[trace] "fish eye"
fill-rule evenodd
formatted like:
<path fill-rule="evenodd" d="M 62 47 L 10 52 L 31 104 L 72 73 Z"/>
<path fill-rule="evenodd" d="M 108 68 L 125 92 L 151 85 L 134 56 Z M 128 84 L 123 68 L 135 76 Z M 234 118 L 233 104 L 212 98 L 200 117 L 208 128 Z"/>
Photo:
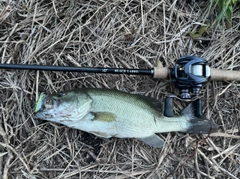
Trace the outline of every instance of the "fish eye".
<path fill-rule="evenodd" d="M 46 104 L 49 104 L 50 103 L 50 99 L 46 99 Z"/>
<path fill-rule="evenodd" d="M 53 99 L 51 97 L 47 97 L 45 103 L 47 105 L 52 105 L 53 103 Z"/>
<path fill-rule="evenodd" d="M 52 108 L 54 104 L 54 100 L 51 98 L 46 98 L 44 103 L 42 107 L 44 109 L 48 109 Z"/>

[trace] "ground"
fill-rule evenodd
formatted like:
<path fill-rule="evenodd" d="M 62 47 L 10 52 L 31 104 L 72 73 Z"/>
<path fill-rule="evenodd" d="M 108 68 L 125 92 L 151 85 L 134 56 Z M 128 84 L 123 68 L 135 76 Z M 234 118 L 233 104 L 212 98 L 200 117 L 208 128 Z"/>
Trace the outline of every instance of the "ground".
<path fill-rule="evenodd" d="M 215 121 L 219 126 L 218 133 L 210 135 L 194 135 L 182 133 L 172 133 L 158 134 L 166 140 L 166 145 L 161 149 L 152 148 L 135 139 L 121 139 L 113 138 L 104 140 L 87 133 L 58 124 L 40 120 L 33 118 L 34 108 L 37 99 L 42 91 L 50 93 L 83 87 L 110 88 L 153 97 L 163 102 L 164 98 L 170 94 L 179 94 L 171 80 L 160 80 L 147 76 L 139 76 L 92 74 L 85 73 L 7 70 L 0 69 L 0 178 L 27 178 L 31 179 L 58 178 L 158 178 L 240 178 L 240 124 L 239 120 L 240 112 L 240 86 L 239 82 L 230 81 L 210 82 L 204 85 L 201 91 L 204 116 Z M 240 70 L 240 11 L 239 6 L 234 8 L 231 27 L 225 27 L 224 23 L 217 25 L 213 23 L 218 12 L 209 8 L 209 1 L 186 1 L 124 0 L 119 1 L 85 0 L 36 1 L 12 0 L 2 0 L 0 4 L 0 63 L 52 65 L 91 67 L 139 68 L 148 69 L 153 68 L 160 61 L 165 67 L 172 67 L 178 58 L 185 55 L 196 55 L 205 59 L 212 68 L 231 70 Z M 212 25 L 205 32 L 198 37 L 193 39 L 189 34 L 205 25 Z M 179 113 L 184 106 L 182 102 L 174 100 L 174 113 Z"/>

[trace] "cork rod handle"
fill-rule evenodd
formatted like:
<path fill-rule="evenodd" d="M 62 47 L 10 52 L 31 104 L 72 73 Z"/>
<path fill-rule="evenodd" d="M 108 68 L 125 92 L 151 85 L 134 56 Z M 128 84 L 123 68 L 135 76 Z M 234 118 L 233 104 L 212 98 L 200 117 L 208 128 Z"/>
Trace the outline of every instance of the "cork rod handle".
<path fill-rule="evenodd" d="M 210 80 L 213 81 L 240 81 L 240 71 L 222 70 L 220 69 L 210 68 L 211 77 Z M 170 70 L 168 68 L 164 67 L 155 67 L 154 69 L 154 73 L 153 77 L 159 79 L 166 79 L 170 77 Z"/>
<path fill-rule="evenodd" d="M 209 80 L 216 81 L 240 81 L 240 71 L 239 71 L 223 70 L 211 68 L 210 71 L 211 69 L 211 79 Z"/>

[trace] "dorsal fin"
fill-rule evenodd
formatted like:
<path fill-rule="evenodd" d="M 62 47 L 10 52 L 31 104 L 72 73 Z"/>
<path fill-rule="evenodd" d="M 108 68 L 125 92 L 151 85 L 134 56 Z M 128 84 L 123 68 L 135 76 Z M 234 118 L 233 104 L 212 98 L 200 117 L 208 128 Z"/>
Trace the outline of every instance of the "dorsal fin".
<path fill-rule="evenodd" d="M 161 102 L 153 98 L 147 96 L 136 94 L 132 94 L 135 95 L 136 95 L 136 96 L 138 99 L 143 101 L 153 108 L 161 112 L 162 112 L 161 103 Z"/>
<path fill-rule="evenodd" d="M 194 111 L 192 101 L 190 104 L 181 111 L 181 114 L 191 116 L 189 115 L 194 116 Z"/>
<path fill-rule="evenodd" d="M 105 94 L 110 95 L 110 93 L 106 93 L 109 92 L 111 92 L 112 95 L 114 93 L 118 94 L 122 94 L 124 96 L 128 98 L 129 97 L 133 97 L 133 99 L 136 99 L 145 103 L 156 110 L 162 112 L 161 103 L 161 102 L 153 98 L 139 94 L 135 94 L 122 91 L 115 89 L 102 89 L 94 88 L 91 88 L 87 89 L 80 89 L 82 90 L 91 91 L 89 92 L 93 91 L 91 92 L 97 92 L 101 94 L 102 95 L 107 95 Z"/>

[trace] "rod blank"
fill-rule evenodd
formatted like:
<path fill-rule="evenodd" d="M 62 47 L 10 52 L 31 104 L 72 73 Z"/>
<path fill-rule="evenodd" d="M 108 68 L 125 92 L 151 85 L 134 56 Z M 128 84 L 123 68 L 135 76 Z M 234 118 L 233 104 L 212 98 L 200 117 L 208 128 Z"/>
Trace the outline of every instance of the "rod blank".
<path fill-rule="evenodd" d="M 11 69 L 30 70 L 34 70 L 53 71 L 74 72 L 78 72 L 97 73 L 105 73 L 120 74 L 139 75 L 149 75 L 153 76 L 154 72 L 154 70 L 152 69 L 133 69 L 115 68 L 99 68 L 81 67 L 62 66 L 56 66 L 38 65 L 33 65 L 15 64 L 0 64 L 0 69 Z"/>

